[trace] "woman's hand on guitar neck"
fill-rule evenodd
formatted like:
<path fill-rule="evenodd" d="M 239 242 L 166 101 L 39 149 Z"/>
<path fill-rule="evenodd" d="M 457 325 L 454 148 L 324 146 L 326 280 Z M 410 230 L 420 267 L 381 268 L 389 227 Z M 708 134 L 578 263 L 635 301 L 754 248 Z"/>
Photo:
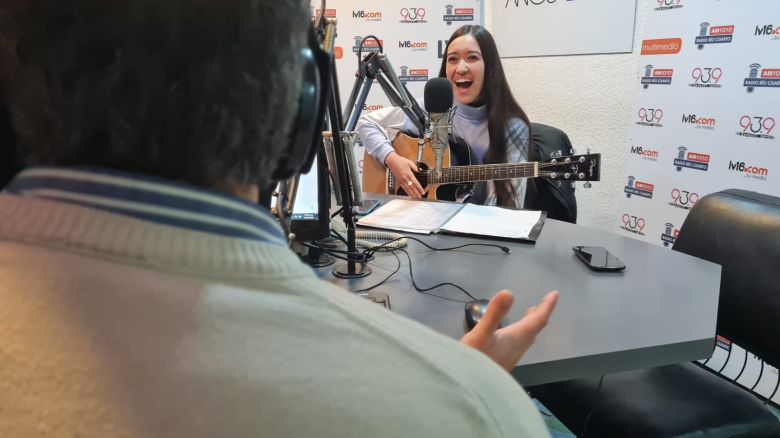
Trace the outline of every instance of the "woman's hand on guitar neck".
<path fill-rule="evenodd" d="M 385 164 L 390 170 L 397 182 L 398 187 L 402 188 L 407 195 L 414 198 L 421 198 L 424 193 L 423 189 L 419 182 L 416 178 L 413 173 L 418 171 L 416 164 L 412 161 L 403 157 L 395 152 L 391 152 L 385 159 Z"/>

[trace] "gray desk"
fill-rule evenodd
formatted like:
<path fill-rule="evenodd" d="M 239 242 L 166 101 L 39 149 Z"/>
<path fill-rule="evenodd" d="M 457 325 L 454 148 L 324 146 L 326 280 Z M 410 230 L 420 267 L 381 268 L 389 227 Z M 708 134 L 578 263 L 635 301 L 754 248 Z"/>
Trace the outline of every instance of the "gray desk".
<path fill-rule="evenodd" d="M 548 219 L 536 244 L 472 239 L 445 235 L 415 236 L 438 248 L 469 242 L 496 243 L 511 247 L 512 254 L 507 255 L 494 248 L 476 248 L 435 253 L 413 241 L 408 248 L 417 285 L 424 287 L 446 281 L 458 284 L 479 298 L 488 298 L 503 287 L 515 292 L 515 304 L 508 318 L 509 322 L 520 319 L 528 307 L 538 302 L 548 290 L 560 291 L 559 303 L 548 325 L 519 363 L 513 375 L 525 386 L 707 358 L 713 352 L 721 269 L 718 265 L 619 235 Z M 445 300 L 421 294 L 412 288 L 405 254 L 398 253 L 403 265 L 400 271 L 376 290 L 390 294 L 392 310 L 454 338 L 464 335 L 464 303 L 469 298 L 453 287 L 444 287 L 430 291 L 456 301 Z M 591 271 L 575 257 L 571 249 L 575 245 L 604 246 L 624 261 L 628 267 L 624 273 L 598 273 Z M 318 271 L 323 278 L 353 291 L 379 282 L 397 267 L 397 259 L 391 254 L 382 254 L 370 263 L 374 273 L 360 280 L 339 280 L 330 275 L 330 267 Z"/>

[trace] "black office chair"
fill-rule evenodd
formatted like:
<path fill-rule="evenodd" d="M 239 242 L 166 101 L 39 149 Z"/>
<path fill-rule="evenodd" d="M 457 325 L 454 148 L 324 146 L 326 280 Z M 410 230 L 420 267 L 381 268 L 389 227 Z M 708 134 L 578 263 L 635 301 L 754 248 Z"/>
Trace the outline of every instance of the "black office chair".
<path fill-rule="evenodd" d="M 696 362 L 606 375 L 598 392 L 599 379 L 582 379 L 527 388 L 537 398 L 575 433 L 584 432 L 589 437 L 780 437 L 780 425 L 778 418 L 770 412 L 768 402 L 746 389 Z M 699 200 L 689 214 L 680 230 L 672 249 L 722 265 L 722 271 L 717 328 L 717 333 L 762 359 L 767 366 L 780 367 L 780 198 L 739 190 L 727 190 L 709 195 Z"/>
<path fill-rule="evenodd" d="M 16 141 L 11 122 L 10 115 L 5 106 L 0 102 L 0 189 L 20 170 L 15 155 L 15 147 Z"/>
<path fill-rule="evenodd" d="M 548 178 L 533 178 L 527 180 L 524 208 L 532 210 L 542 210 L 547 211 L 547 217 L 576 224 L 577 212 L 577 207 L 574 189 L 568 182 L 554 181 Z M 561 129 L 539 123 L 531 123 L 531 140 L 529 148 L 529 161 L 543 161 L 552 158 L 555 153 L 559 153 L 564 156 L 572 154 L 573 148 L 568 136 Z"/>

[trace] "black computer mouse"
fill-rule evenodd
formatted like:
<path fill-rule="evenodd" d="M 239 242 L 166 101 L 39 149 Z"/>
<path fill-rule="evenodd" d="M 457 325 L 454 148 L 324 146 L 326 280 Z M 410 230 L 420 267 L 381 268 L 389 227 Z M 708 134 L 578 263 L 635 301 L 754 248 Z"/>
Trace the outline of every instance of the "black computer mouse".
<path fill-rule="evenodd" d="M 474 301 L 468 302 L 465 307 L 465 318 L 467 330 L 470 331 L 481 319 L 484 315 L 487 309 L 490 300 L 484 299 L 479 299 Z"/>

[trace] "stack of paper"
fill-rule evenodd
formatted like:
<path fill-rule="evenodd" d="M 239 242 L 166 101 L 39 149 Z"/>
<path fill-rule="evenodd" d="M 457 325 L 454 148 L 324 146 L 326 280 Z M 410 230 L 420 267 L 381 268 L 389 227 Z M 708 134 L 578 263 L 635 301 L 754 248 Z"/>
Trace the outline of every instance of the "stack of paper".
<path fill-rule="evenodd" d="M 440 232 L 526 240 L 535 240 L 543 223 L 544 215 L 541 211 L 513 210 L 499 207 L 464 204 L 401 199 L 393 199 L 370 214 L 358 220 L 358 225 L 409 232 L 426 234 Z"/>

